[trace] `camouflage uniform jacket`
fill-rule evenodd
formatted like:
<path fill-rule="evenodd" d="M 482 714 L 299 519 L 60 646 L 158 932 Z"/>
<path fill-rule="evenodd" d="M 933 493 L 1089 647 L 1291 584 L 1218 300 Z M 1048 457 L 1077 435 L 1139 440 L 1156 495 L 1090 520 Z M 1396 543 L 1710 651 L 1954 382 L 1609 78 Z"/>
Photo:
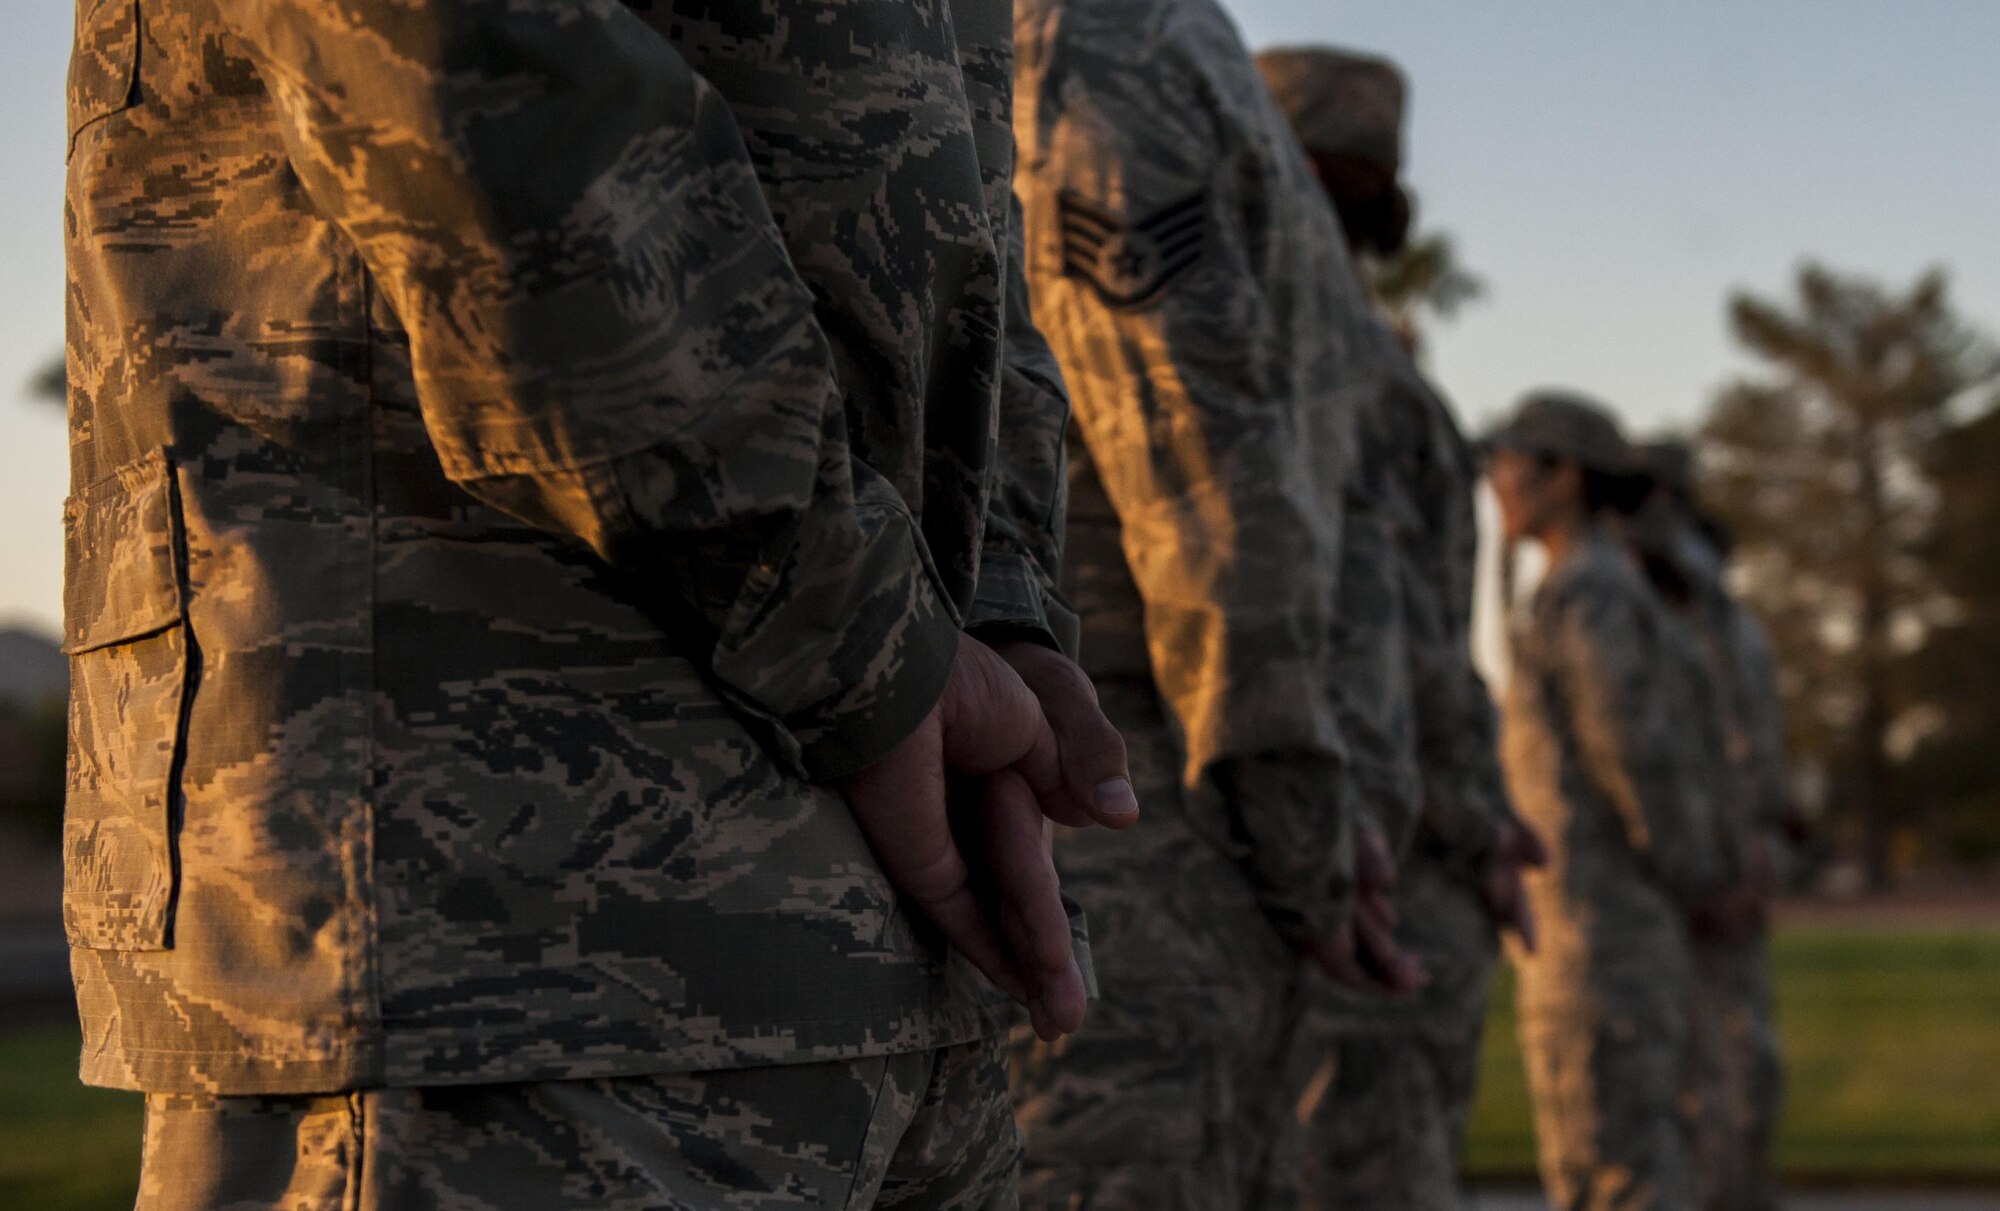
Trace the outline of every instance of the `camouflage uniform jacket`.
<path fill-rule="evenodd" d="M 1607 1012 L 1678 1014 L 1679 1005 L 1661 1002 L 1662 989 L 1678 989 L 1685 972 L 1685 912 L 1718 883 L 1706 787 L 1690 776 L 1678 730 L 1686 725 L 1674 673 L 1672 622 L 1618 540 L 1600 527 L 1591 527 L 1549 573 L 1517 627 L 1503 723 L 1502 757 L 1515 804 L 1549 845 L 1551 863 L 1528 879 L 1541 932 L 1540 946 L 1521 966 L 1523 1013 L 1594 1016 Z"/>
<path fill-rule="evenodd" d="M 1731 822 L 1741 839 L 1759 832 L 1781 831 L 1790 804 L 1789 775 L 1775 657 L 1760 621 L 1728 590 L 1720 557 L 1694 526 L 1683 521 L 1677 528 L 1676 544 L 1697 594 L 1699 618 L 1718 682 L 1717 690 L 1722 706 L 1719 716 L 1726 726 L 1726 757 L 1740 799 Z"/>
<path fill-rule="evenodd" d="M 1378 810 L 1407 802 L 1408 814 L 1389 833 L 1403 857 L 1401 941 L 1425 959 L 1434 979 L 1415 999 L 1394 1000 L 1352 992 L 1315 979 L 1315 1009 L 1342 1038 L 1361 1032 L 1406 1035 L 1413 1030 L 1448 1033 L 1481 1007 L 1498 940 L 1474 882 L 1512 809 L 1499 763 L 1497 711 L 1473 660 L 1470 636 L 1478 537 L 1475 512 L 1476 464 L 1449 406 L 1426 380 L 1386 324 L 1380 328 L 1385 384 L 1377 421 L 1384 431 L 1377 513 L 1390 521 L 1399 618 L 1393 654 L 1401 663 L 1409 732 L 1401 761 L 1418 773 L 1415 788 L 1377 777 L 1371 802 Z"/>
<path fill-rule="evenodd" d="M 1353 463 L 1348 477 L 1336 611 L 1333 692 L 1358 806 L 1382 832 L 1396 856 L 1408 855 L 1421 819 L 1423 780 L 1418 767 L 1419 722 L 1415 678 L 1418 654 L 1412 629 L 1418 594 L 1432 592 L 1411 573 L 1427 525 L 1419 480 L 1430 451 L 1430 420 L 1413 394 L 1408 354 L 1390 327 L 1370 308 L 1362 345 L 1371 385 L 1356 411 Z"/>
<path fill-rule="evenodd" d="M 66 901 L 90 1082 L 239 1093 L 640 1073 L 833 1058 L 942 1045 L 984 1029 L 960 972 L 910 926 L 830 780 L 884 754 L 935 702 L 963 625 L 1067 631 L 1051 596 L 1065 414 L 1047 349 L 1002 308 L 1010 221 L 1010 12 L 993 0 L 783 0 L 752 10 L 652 2 L 82 0 L 69 92 L 68 287 L 74 496 L 67 509 L 67 645 L 74 662 Z"/>
<path fill-rule="evenodd" d="M 1360 344 L 1367 308 L 1331 208 L 1229 20 L 1210 0 L 1024 0 L 1016 6 L 1016 132 L 1034 305 L 1069 383 L 1081 438 L 1115 519 L 1134 598 L 1113 649 L 1152 677 L 1180 733 L 1192 809 L 1206 834 L 1239 862 L 1271 919 L 1287 932 L 1327 930 L 1345 909 L 1347 771 L 1332 678 L 1338 570 L 1356 411 L 1370 386 Z"/>
<path fill-rule="evenodd" d="M 1423 851 L 1465 873 L 1477 868 L 1496 844 L 1500 826 L 1512 813 L 1499 757 L 1498 717 L 1493 698 L 1474 663 L 1471 638 L 1479 535 L 1475 494 L 1480 471 L 1451 409 L 1398 343 L 1391 388 L 1398 416 L 1415 431 L 1403 447 L 1408 465 L 1402 477 L 1414 506 L 1413 528 L 1402 543 L 1406 634 L 1415 718 L 1416 765 L 1421 769 L 1422 818 L 1416 841 Z"/>
<path fill-rule="evenodd" d="M 1685 783 L 1698 789 L 1706 805 L 1704 826 L 1719 878 L 1731 879 L 1741 873 L 1749 837 L 1745 772 L 1732 753 L 1732 704 L 1727 693 L 1724 659 L 1706 603 L 1698 602 L 1689 610 L 1664 602 L 1666 663 L 1662 668 L 1672 700 Z"/>
<path fill-rule="evenodd" d="M 1777 663 L 1767 632 L 1751 609 L 1732 597 L 1724 639 L 1734 724 L 1738 735 L 1731 741 L 1745 767 L 1757 827 L 1767 832 L 1781 832 L 1791 809 L 1790 770 Z"/>

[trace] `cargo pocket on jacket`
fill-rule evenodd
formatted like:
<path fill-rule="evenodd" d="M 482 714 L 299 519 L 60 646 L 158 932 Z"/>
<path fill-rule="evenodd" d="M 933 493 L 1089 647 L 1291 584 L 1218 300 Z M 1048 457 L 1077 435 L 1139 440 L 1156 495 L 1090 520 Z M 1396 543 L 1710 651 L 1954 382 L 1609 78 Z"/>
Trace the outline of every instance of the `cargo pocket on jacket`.
<path fill-rule="evenodd" d="M 184 543 L 171 467 L 163 450 L 154 452 L 80 492 L 65 505 L 65 651 L 70 657 L 69 729 L 64 838 L 66 931 L 73 945 L 97 949 L 156 950 L 171 946 L 171 917 L 178 875 L 172 836 L 173 801 L 183 737 L 188 658 L 179 554 Z"/>
<path fill-rule="evenodd" d="M 138 50 L 137 0 L 91 0 L 78 6 L 73 47 L 67 82 L 68 139 L 66 157 L 74 152 L 78 136 L 87 126 L 133 105 L 137 76 Z"/>

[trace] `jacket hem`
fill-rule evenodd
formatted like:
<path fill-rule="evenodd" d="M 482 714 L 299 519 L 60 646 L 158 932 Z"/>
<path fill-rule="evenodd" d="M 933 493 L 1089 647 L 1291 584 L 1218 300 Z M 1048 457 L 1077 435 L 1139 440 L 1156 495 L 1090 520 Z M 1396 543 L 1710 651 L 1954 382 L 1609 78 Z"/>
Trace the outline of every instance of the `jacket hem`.
<path fill-rule="evenodd" d="M 367 1089 L 551 1082 L 837 1061 L 955 1046 L 1006 1032 L 1007 1022 L 996 1006 L 967 1003 L 924 1014 L 883 1029 L 880 1019 L 767 1022 L 731 1033 L 662 1045 L 663 1032 L 655 1029 L 577 1030 L 539 1034 L 532 1042 L 509 1041 L 494 1033 L 455 1036 L 448 1046 L 387 1034 L 380 1038 L 306 1055 L 247 1055 L 240 1051 L 124 1047 L 85 1053 L 79 1070 L 83 1084 L 146 1093 L 206 1093 L 226 1096 L 327 1094 Z M 848 1034 L 852 1040 L 803 1045 L 778 1038 L 796 1032 Z"/>

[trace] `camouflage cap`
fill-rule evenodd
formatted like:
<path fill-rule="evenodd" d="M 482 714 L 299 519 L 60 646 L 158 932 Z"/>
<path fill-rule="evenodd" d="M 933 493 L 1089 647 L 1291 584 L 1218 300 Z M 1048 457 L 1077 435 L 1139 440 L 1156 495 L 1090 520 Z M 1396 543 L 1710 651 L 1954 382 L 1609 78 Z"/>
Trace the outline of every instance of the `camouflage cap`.
<path fill-rule="evenodd" d="M 1328 47 L 1281 47 L 1261 52 L 1255 60 L 1266 84 L 1302 144 L 1313 153 L 1349 155 L 1378 164 L 1392 173 L 1400 170 L 1406 83 L 1400 70 L 1388 60 Z"/>
<path fill-rule="evenodd" d="M 1487 437 L 1484 447 L 1510 449 L 1571 460 L 1590 470 L 1622 475 L 1642 470 L 1639 459 L 1607 407 L 1593 399 L 1572 391 L 1541 389 L 1524 396 L 1513 418 Z"/>
<path fill-rule="evenodd" d="M 1640 450 L 1643 465 L 1652 480 L 1691 504 L 1695 499 L 1695 451 L 1692 443 L 1680 438 L 1665 438 L 1646 443 Z"/>

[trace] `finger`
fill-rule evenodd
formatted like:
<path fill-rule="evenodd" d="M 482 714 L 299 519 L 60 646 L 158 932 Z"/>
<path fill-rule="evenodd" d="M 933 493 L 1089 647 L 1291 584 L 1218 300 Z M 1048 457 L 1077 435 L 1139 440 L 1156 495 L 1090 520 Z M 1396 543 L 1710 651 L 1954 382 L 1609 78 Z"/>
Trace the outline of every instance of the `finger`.
<path fill-rule="evenodd" d="M 1327 974 L 1341 985 L 1356 992 L 1377 996 L 1392 996 L 1395 990 L 1375 974 L 1364 968 L 1355 958 L 1349 957 L 1326 967 Z"/>
<path fill-rule="evenodd" d="M 1394 889 L 1397 879 L 1394 860 L 1385 837 L 1372 821 L 1364 818 L 1356 822 L 1356 875 L 1358 885 L 1364 888 Z"/>
<path fill-rule="evenodd" d="M 1428 982 L 1428 975 L 1419 959 L 1403 950 L 1391 931 L 1365 916 L 1357 916 L 1356 921 L 1357 956 L 1365 967 L 1375 974 L 1380 982 L 1397 995 L 1405 995 L 1421 988 Z"/>
<path fill-rule="evenodd" d="M 1087 813 L 1073 806 L 1064 780 L 1057 742 L 1040 701 L 1012 666 L 989 647 L 971 638 L 961 639 L 952 685 L 941 705 L 945 764 L 956 773 L 983 776 L 1011 766 L 1027 780 L 1042 811 L 1059 822 L 1082 828 L 1095 822 Z"/>
<path fill-rule="evenodd" d="M 1392 896 L 1381 888 L 1372 887 L 1358 891 L 1355 902 L 1357 914 L 1364 915 L 1383 929 L 1393 932 L 1399 923 L 1400 915 Z"/>
<path fill-rule="evenodd" d="M 1023 778 L 1013 770 L 1003 770 L 988 779 L 984 806 L 987 852 L 994 886 L 1001 906 L 1016 923 L 1011 937 L 1019 962 L 1035 977 L 1051 976 L 1074 966 L 1068 918 L 1060 897 L 1060 884 L 1046 841 L 1046 830 L 1040 807 Z"/>
<path fill-rule="evenodd" d="M 918 756 L 905 768 L 875 767 L 857 774 L 846 786 L 849 806 L 889 882 L 995 985 L 1019 1001 L 1027 997 L 1027 983 L 1016 970 L 1005 945 L 980 908 L 966 863 L 950 827 L 943 770 L 935 757 Z"/>
<path fill-rule="evenodd" d="M 1523 896 L 1514 907 L 1514 929 L 1523 950 L 1529 954 L 1535 953 L 1538 940 L 1538 925 L 1532 906 Z"/>
<path fill-rule="evenodd" d="M 1017 1002 L 1028 1004 L 1034 988 L 982 907 L 961 857 L 954 844 L 948 857 L 915 877 L 907 873 L 898 882 L 918 912 L 938 926 L 948 944 L 959 951 L 990 981 Z"/>
<path fill-rule="evenodd" d="M 1013 770 L 1002 770 L 989 780 L 984 801 L 987 849 L 1003 927 L 1028 986 L 1029 1007 L 1037 1034 L 1049 1042 L 1080 1027 L 1086 1004 L 1084 981 L 1074 956 L 1068 916 L 1061 899 L 1059 878 L 1054 866 L 1041 807 L 1023 777 Z"/>
<path fill-rule="evenodd" d="M 934 904 L 918 906 L 921 914 L 936 925 L 949 945 L 958 951 L 992 984 L 1011 999 L 1025 1007 L 1032 1007 L 1033 995 L 1031 985 L 1016 965 L 1009 948 L 974 895 L 968 889 Z"/>
<path fill-rule="evenodd" d="M 944 764 L 957 773 L 983 776 L 1005 767 L 1025 763 L 1036 772 L 1046 771 L 1059 782 L 1060 771 L 1054 739 L 1038 699 L 1012 667 L 989 647 L 969 637 L 961 639 L 951 681 L 938 706 L 942 724 Z"/>
<path fill-rule="evenodd" d="M 1102 711 L 1094 685 L 1080 667 L 1060 654 L 1033 645 L 1017 644 L 1007 650 L 1008 658 L 1040 702 L 1057 742 L 1063 784 L 1071 807 L 1089 822 L 1119 829 L 1136 822 L 1141 808 L 1133 788 L 1124 738 Z"/>
<path fill-rule="evenodd" d="M 1515 846 L 1517 865 L 1535 868 L 1545 867 L 1550 859 L 1546 844 L 1536 829 L 1524 822 L 1516 821 L 1513 826 L 1516 841 Z"/>
<path fill-rule="evenodd" d="M 1354 920 L 1357 959 L 1379 976 L 1386 976 L 1393 968 L 1398 949 L 1393 934 L 1378 920 L 1367 914 L 1357 914 Z"/>
<path fill-rule="evenodd" d="M 1008 768 L 1022 780 L 1037 806 L 1038 813 L 1057 823 L 1072 827 L 1088 827 L 1096 823 L 1094 817 L 1078 803 L 1065 779 L 1058 744 L 1051 726 L 1044 719 L 1034 733 L 1024 754 Z"/>
<path fill-rule="evenodd" d="M 1354 991 L 1374 995 L 1387 995 L 1391 990 L 1376 977 L 1364 968 L 1356 956 L 1354 927 L 1350 925 L 1343 928 L 1331 938 L 1314 938 L 1307 946 L 1309 954 L 1324 973 L 1337 984 Z"/>

